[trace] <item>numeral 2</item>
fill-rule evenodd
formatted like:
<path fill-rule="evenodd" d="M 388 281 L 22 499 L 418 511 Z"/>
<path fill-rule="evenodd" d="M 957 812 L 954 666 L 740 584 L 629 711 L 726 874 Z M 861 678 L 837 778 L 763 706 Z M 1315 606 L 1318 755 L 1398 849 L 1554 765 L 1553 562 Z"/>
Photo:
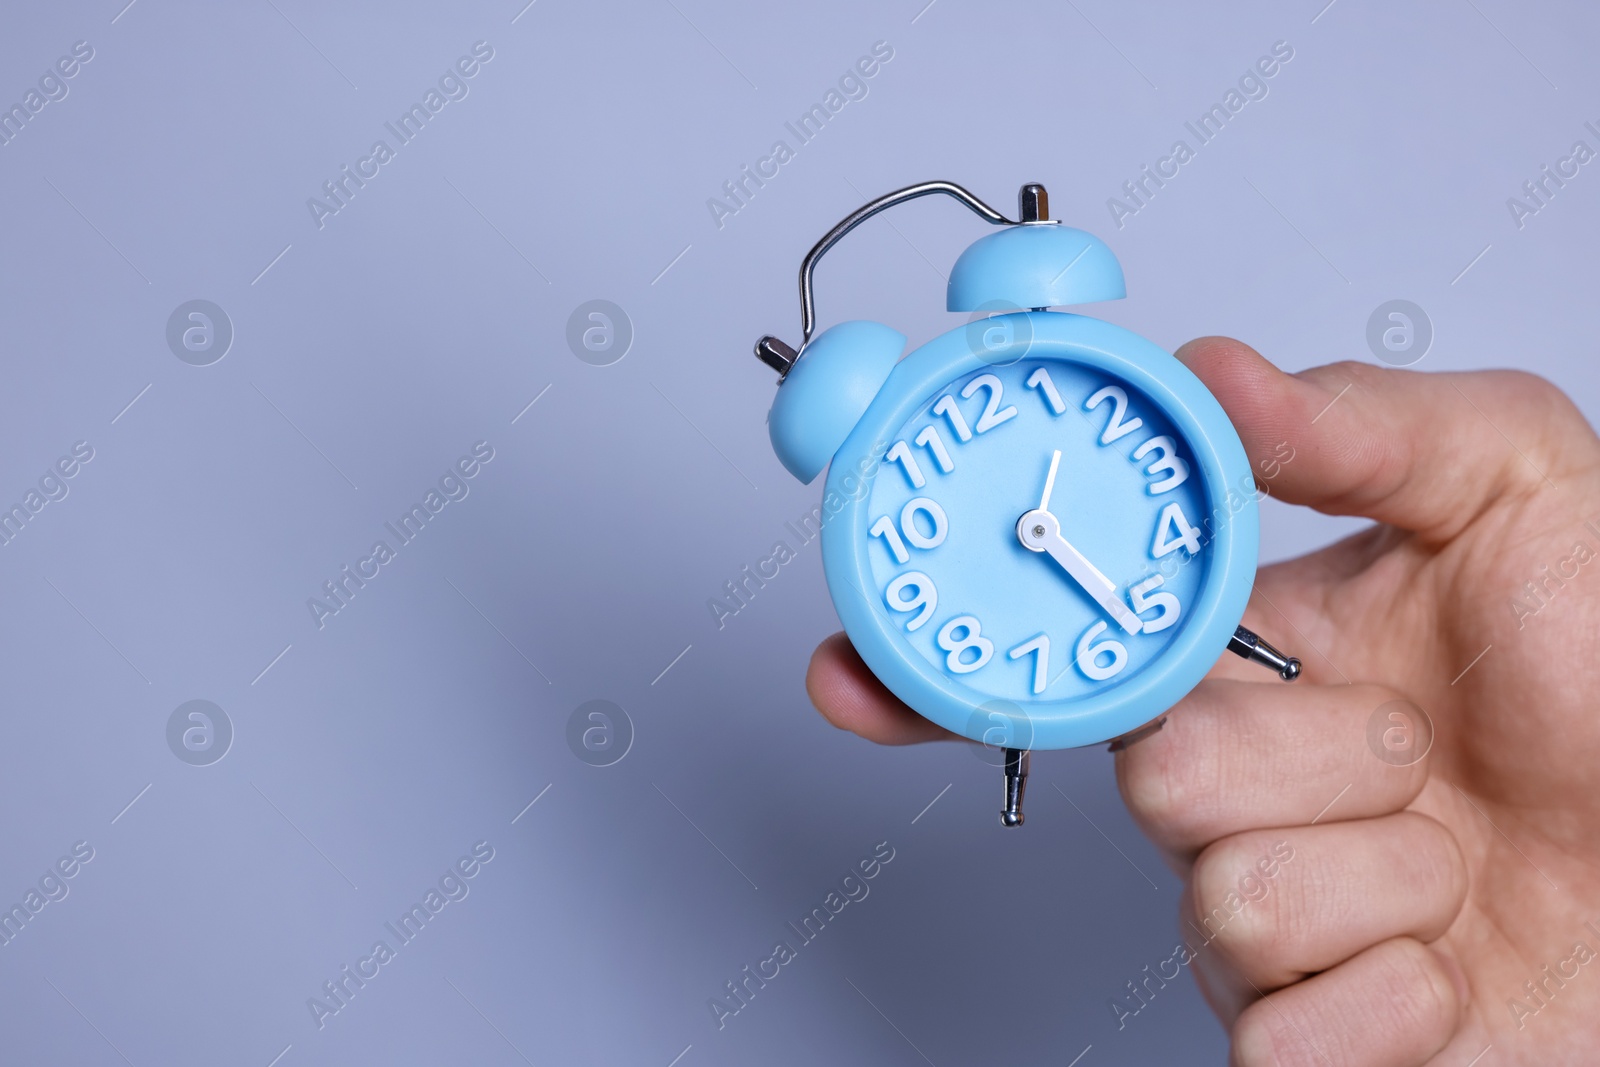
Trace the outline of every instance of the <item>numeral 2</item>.
<path fill-rule="evenodd" d="M 1137 417 L 1124 421 L 1128 407 L 1128 400 L 1125 390 L 1116 386 L 1106 386 L 1091 395 L 1085 403 L 1085 410 L 1092 410 L 1108 400 L 1112 402 L 1112 411 L 1106 427 L 1100 437 L 1100 444 L 1107 445 L 1135 431 L 1143 425 L 1142 420 Z"/>
<path fill-rule="evenodd" d="M 1016 416 L 1018 412 L 1014 405 L 999 410 L 1003 389 L 1002 383 L 997 376 L 985 373 L 971 380 L 961 391 L 962 398 L 970 398 L 981 388 L 989 390 L 985 407 L 974 428 L 976 433 L 982 434 Z"/>

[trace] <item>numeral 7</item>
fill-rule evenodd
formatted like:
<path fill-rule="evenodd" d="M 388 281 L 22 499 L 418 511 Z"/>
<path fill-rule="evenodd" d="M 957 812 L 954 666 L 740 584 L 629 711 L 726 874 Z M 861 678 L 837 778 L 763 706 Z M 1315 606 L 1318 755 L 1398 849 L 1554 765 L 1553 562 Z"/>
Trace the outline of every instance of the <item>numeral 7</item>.
<path fill-rule="evenodd" d="M 1031 653 L 1035 655 L 1033 670 L 1032 693 L 1038 694 L 1044 691 L 1048 683 L 1049 640 L 1046 634 L 1042 633 L 1009 650 L 1007 654 L 1009 659 L 1017 660 Z"/>

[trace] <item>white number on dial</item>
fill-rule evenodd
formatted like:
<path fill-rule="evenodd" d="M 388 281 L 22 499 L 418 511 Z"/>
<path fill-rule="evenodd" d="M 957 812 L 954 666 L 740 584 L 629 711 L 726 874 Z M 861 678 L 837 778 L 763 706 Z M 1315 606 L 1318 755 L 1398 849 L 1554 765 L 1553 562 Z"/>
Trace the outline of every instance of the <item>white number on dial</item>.
<path fill-rule="evenodd" d="M 993 655 L 994 647 L 992 642 L 981 636 L 979 620 L 972 615 L 962 615 L 952 619 L 941 628 L 936 639 L 938 646 L 947 652 L 946 666 L 952 673 L 963 674 L 975 671 L 985 665 Z M 976 652 L 976 658 L 970 661 L 964 661 L 963 656 L 969 650 Z M 961 637 L 955 637 L 959 630 Z"/>
<path fill-rule="evenodd" d="M 897 563 L 902 564 L 909 562 L 909 554 L 897 530 L 888 516 L 879 517 L 869 530 L 869 535 L 877 537 L 883 537 L 890 551 Z"/>
<path fill-rule="evenodd" d="M 1106 427 L 1100 437 L 1101 445 L 1108 445 L 1140 428 L 1143 424 L 1141 419 L 1137 417 L 1124 421 L 1128 407 L 1128 400 L 1125 390 L 1116 386 L 1106 386 L 1091 395 L 1085 403 L 1085 410 L 1092 410 L 1108 400 L 1112 402 L 1112 411 Z"/>
<path fill-rule="evenodd" d="M 948 522 L 946 514 L 937 502 L 926 497 L 917 497 L 907 502 L 901 513 L 901 529 L 906 541 L 918 549 L 932 549 L 943 543 L 948 531 Z M 919 512 L 927 516 L 932 529 L 930 534 L 924 535 L 915 519 Z"/>
<path fill-rule="evenodd" d="M 892 448 L 886 453 L 886 460 L 900 463 L 905 474 L 913 489 L 920 489 L 924 487 L 926 482 L 919 465 L 906 442 L 902 440 L 896 442 Z"/>
<path fill-rule="evenodd" d="M 887 587 L 885 598 L 890 609 L 899 612 L 918 612 L 906 625 L 907 631 L 915 631 L 925 624 L 936 610 L 938 598 L 936 589 L 931 579 L 923 572 L 911 571 L 896 577 Z M 904 595 L 908 589 L 912 590 L 910 597 Z"/>
<path fill-rule="evenodd" d="M 1003 389 L 1000 379 L 992 374 L 982 374 L 968 383 L 961 391 L 962 398 L 970 398 L 981 388 L 988 389 L 987 404 L 974 427 L 976 434 L 982 434 L 1016 416 L 1018 412 L 1014 406 L 998 409 Z"/>
<path fill-rule="evenodd" d="M 1150 609 L 1159 609 L 1161 613 L 1151 620 L 1143 620 L 1142 632 L 1147 634 L 1161 631 L 1170 627 L 1178 620 L 1181 610 L 1180 602 L 1174 594 L 1167 592 L 1150 592 L 1163 584 L 1163 575 L 1157 574 L 1131 587 L 1129 591 L 1130 602 L 1135 613 L 1141 615 Z"/>
<path fill-rule="evenodd" d="M 909 553 L 906 547 L 906 542 L 919 549 L 932 549 L 943 543 L 948 533 L 948 522 L 946 514 L 937 502 L 925 497 L 917 497 L 909 501 L 901 511 L 899 530 L 888 516 L 880 516 L 869 529 L 870 536 L 882 537 L 897 563 L 904 564 L 909 561 Z M 927 517 L 932 533 L 924 534 L 915 518 L 919 512 Z"/>
<path fill-rule="evenodd" d="M 1183 547 L 1191 557 L 1198 555 L 1201 545 L 1199 531 L 1189 523 L 1179 503 L 1175 502 L 1165 505 L 1159 516 L 1151 551 L 1154 558 L 1161 558 Z M 1175 535 L 1170 539 L 1166 536 L 1169 526 Z"/>
<path fill-rule="evenodd" d="M 1007 655 L 1010 659 L 1017 660 L 1031 653 L 1035 655 L 1033 669 L 1032 692 L 1038 694 L 1044 691 L 1048 683 L 1049 640 L 1046 634 L 1041 633 L 1027 641 L 1009 650 Z"/>
<path fill-rule="evenodd" d="M 1065 412 L 1066 407 L 1047 370 L 1042 367 L 1035 370 L 1026 381 L 1026 385 L 1030 388 L 1035 388 L 1039 390 L 1052 413 L 1059 416 Z"/>
<path fill-rule="evenodd" d="M 919 432 L 914 439 L 917 446 L 924 446 L 928 448 L 941 472 L 947 475 L 953 471 L 953 462 L 936 428 L 929 425 Z"/>
<path fill-rule="evenodd" d="M 1102 620 L 1092 624 L 1079 640 L 1075 652 L 1076 664 L 1085 676 L 1096 681 L 1106 680 L 1116 675 L 1125 667 L 1128 658 L 1125 646 L 1111 638 L 1096 643 L 1095 639 L 1107 630 L 1107 623 Z M 1109 662 L 1102 666 L 1099 660 L 1100 656 L 1110 656 Z"/>
<path fill-rule="evenodd" d="M 967 442 L 971 439 L 972 434 L 954 399 L 951 395 L 947 394 L 933 405 L 932 411 L 936 414 L 945 416 L 958 440 L 963 443 Z"/>
<path fill-rule="evenodd" d="M 1158 451 L 1157 455 L 1144 470 L 1146 474 L 1168 473 L 1168 477 L 1152 483 L 1148 487 L 1148 492 L 1153 496 L 1175 488 L 1187 480 L 1189 473 L 1187 463 L 1176 455 L 1176 445 L 1171 437 L 1163 435 L 1149 439 L 1137 447 L 1132 455 L 1133 461 L 1141 460 L 1152 451 Z"/>

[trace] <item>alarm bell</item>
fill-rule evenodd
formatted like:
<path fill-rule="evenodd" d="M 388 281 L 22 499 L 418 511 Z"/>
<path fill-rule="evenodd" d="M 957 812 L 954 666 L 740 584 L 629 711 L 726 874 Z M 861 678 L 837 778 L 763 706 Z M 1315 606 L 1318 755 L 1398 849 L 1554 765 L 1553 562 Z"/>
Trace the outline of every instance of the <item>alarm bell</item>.
<path fill-rule="evenodd" d="M 1125 298 L 1126 294 L 1124 275 L 1117 258 L 1103 241 L 1088 232 L 1055 222 L 1021 223 L 984 236 L 963 251 L 951 271 L 947 292 L 947 311 L 964 312 L 1056 307 Z"/>

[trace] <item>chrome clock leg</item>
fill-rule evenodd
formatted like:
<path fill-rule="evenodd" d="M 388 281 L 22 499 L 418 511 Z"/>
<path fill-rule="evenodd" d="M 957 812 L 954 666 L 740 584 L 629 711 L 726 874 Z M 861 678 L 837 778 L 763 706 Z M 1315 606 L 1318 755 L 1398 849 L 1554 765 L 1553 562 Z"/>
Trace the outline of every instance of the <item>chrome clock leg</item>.
<path fill-rule="evenodd" d="M 1030 751 L 1007 748 L 1004 752 L 1004 808 L 1001 814 L 1001 825 L 1007 827 L 1018 827 L 1025 821 L 1022 807 L 1030 761 Z"/>
<path fill-rule="evenodd" d="M 1230 640 L 1228 649 L 1241 657 L 1273 670 L 1285 681 L 1294 681 L 1302 671 L 1299 658 L 1289 657 L 1248 629 L 1240 626 Z"/>

